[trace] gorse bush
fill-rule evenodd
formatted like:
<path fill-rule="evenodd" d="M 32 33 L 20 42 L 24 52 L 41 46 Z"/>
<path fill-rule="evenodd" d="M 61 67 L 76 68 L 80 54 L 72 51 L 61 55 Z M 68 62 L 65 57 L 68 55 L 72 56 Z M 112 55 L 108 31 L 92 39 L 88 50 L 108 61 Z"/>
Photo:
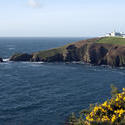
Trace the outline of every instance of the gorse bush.
<path fill-rule="evenodd" d="M 112 97 L 113 98 L 109 99 L 102 104 L 98 105 L 97 104 L 95 105 L 90 105 L 90 106 L 89 110 L 84 110 L 80 113 L 80 117 L 78 118 L 74 115 L 76 114 L 72 114 L 69 120 L 68 125 L 125 125 L 125 88 L 123 88 L 122 92 L 119 92 L 117 88 L 113 86 L 111 86 L 112 89 L 111 94 L 112 92 Z"/>

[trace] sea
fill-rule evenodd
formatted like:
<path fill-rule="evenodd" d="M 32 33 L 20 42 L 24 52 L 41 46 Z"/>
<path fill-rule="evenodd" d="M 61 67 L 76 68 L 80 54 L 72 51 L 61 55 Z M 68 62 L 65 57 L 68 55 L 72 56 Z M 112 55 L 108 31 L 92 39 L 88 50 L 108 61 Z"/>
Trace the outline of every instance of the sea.
<path fill-rule="evenodd" d="M 64 125 L 71 113 L 75 112 L 77 116 L 81 110 L 89 107 L 90 104 L 101 103 L 110 97 L 110 87 L 112 83 L 121 90 L 125 85 L 125 68 L 113 68 L 106 66 L 93 66 L 89 64 L 72 62 L 73 63 L 47 63 L 41 62 L 37 63 L 33 62 L 11 62 L 7 61 L 10 56 L 15 53 L 30 53 L 42 50 L 50 49 L 64 45 L 73 42 L 88 38 L 54 38 L 56 37 L 50 38 L 46 37 L 38 38 L 18 38 L 20 37 L 14 38 L 4 38 L 0 37 L 0 57 L 4 58 L 5 63 L 0 63 L 0 125 Z"/>

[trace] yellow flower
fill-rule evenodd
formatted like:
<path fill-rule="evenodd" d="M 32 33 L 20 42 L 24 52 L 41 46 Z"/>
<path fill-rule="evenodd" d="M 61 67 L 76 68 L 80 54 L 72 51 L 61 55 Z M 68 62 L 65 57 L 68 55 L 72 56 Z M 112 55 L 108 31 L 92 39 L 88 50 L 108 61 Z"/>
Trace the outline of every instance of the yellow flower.
<path fill-rule="evenodd" d="M 87 120 L 92 122 L 93 121 L 95 120 L 88 115 L 86 117 Z"/>
<path fill-rule="evenodd" d="M 107 101 L 106 101 L 101 105 L 105 107 L 105 105 L 106 107 L 108 103 L 107 102 Z"/>
<path fill-rule="evenodd" d="M 119 100 L 118 96 L 115 100 L 115 101 L 119 101 Z"/>
<path fill-rule="evenodd" d="M 110 119 L 109 120 L 108 116 L 103 116 L 103 118 L 101 119 L 104 123 L 104 121 L 109 121 Z"/>
<path fill-rule="evenodd" d="M 113 123 L 116 119 L 116 115 L 113 115 L 111 120 Z"/>
<path fill-rule="evenodd" d="M 124 102 L 125 101 L 125 97 L 123 97 Z"/>
<path fill-rule="evenodd" d="M 125 92 L 125 88 L 123 88 L 124 93 Z"/>
<path fill-rule="evenodd" d="M 111 99 L 107 101 L 106 101 L 102 104 L 98 106 L 95 106 L 94 108 L 89 115 L 86 116 L 86 120 L 89 122 L 102 122 L 109 121 L 113 123 L 119 118 L 122 118 L 123 115 L 125 115 L 124 105 L 125 101 L 125 88 L 123 88 L 123 92 L 116 95 L 118 96 L 114 97 Z"/>
<path fill-rule="evenodd" d="M 122 114 L 125 113 L 125 110 L 121 109 L 119 110 L 114 111 L 117 115 L 118 113 L 118 115 L 120 118 Z"/>

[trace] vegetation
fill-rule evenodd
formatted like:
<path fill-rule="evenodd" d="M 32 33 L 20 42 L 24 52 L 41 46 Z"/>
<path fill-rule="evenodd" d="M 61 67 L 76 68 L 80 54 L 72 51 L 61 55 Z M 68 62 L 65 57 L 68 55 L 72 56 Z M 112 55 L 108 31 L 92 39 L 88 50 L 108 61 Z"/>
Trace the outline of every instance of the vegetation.
<path fill-rule="evenodd" d="M 100 39 L 96 42 L 98 43 L 102 43 L 111 44 L 124 45 L 125 43 L 125 38 L 119 37 L 104 37 Z"/>
<path fill-rule="evenodd" d="M 46 59 L 47 57 L 51 57 L 57 54 L 63 54 L 65 56 L 67 52 L 67 49 L 66 48 L 71 44 L 67 44 L 67 45 L 57 48 L 47 50 L 43 51 L 40 51 L 36 53 L 39 58 L 43 57 L 41 58 L 45 59 L 44 58 Z M 97 40 L 93 41 L 97 43 L 101 43 L 114 44 L 121 45 L 125 44 L 125 38 L 117 37 L 105 37 L 101 38 Z"/>
<path fill-rule="evenodd" d="M 120 93 L 116 87 L 112 86 L 111 85 L 112 91 L 111 90 L 112 96 L 112 97 L 113 98 L 109 99 L 102 104 L 96 105 L 98 104 L 94 105 L 90 105 L 90 108 L 87 110 L 83 110 L 80 114 L 79 118 L 76 117 L 74 113 L 70 116 L 69 121 L 67 125 L 125 125 L 125 88 L 122 89 L 124 90 Z"/>
<path fill-rule="evenodd" d="M 39 58 L 45 59 L 49 57 L 51 57 L 57 54 L 63 54 L 61 53 L 65 54 L 67 51 L 66 52 L 66 47 L 64 46 L 65 47 L 61 47 L 47 50 L 43 51 L 40 51 L 36 53 Z"/>

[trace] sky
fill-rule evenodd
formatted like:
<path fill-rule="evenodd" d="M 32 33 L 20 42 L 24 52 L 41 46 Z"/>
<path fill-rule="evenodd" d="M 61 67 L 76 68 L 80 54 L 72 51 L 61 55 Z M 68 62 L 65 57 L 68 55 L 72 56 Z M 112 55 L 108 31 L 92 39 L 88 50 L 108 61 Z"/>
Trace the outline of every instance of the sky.
<path fill-rule="evenodd" d="M 0 0 L 0 36 L 5 37 L 81 37 L 96 36 L 100 36 L 110 32 L 116 30 L 116 31 L 125 32 L 125 0 Z"/>

